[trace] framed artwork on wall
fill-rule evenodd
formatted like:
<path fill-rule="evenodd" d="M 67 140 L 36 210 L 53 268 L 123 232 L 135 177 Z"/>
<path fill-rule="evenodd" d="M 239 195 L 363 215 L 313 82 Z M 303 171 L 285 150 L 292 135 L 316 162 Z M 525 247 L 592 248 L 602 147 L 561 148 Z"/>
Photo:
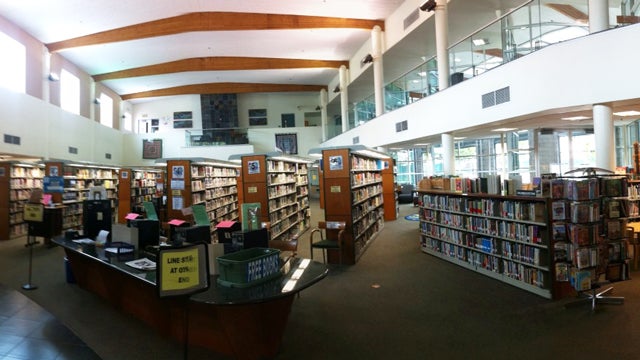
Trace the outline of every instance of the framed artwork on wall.
<path fill-rule="evenodd" d="M 286 133 L 284 134 L 276 134 L 275 137 L 276 147 L 286 154 L 298 154 L 297 143 L 297 133 Z"/>
<path fill-rule="evenodd" d="M 268 121 L 267 120 L 267 110 L 265 109 L 250 109 L 248 110 L 249 116 L 249 124 L 250 126 L 261 125 L 267 125 Z"/>
<path fill-rule="evenodd" d="M 162 157 L 162 139 L 154 139 L 150 140 L 143 140 L 143 159 L 158 159 Z"/>

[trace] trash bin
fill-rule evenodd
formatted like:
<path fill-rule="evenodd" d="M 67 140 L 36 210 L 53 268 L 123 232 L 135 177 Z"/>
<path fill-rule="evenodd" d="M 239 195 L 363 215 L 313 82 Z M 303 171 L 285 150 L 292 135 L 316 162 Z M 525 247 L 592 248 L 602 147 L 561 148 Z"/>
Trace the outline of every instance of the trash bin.
<path fill-rule="evenodd" d="M 64 257 L 64 265 L 65 269 L 66 281 L 67 283 L 74 284 L 75 282 L 75 278 L 72 271 L 70 264 L 70 263 L 67 257 Z"/>

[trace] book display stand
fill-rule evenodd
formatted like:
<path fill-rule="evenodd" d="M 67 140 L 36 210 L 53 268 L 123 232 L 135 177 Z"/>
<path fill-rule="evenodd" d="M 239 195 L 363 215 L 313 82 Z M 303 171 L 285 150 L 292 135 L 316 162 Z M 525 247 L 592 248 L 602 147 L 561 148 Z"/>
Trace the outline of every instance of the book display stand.
<path fill-rule="evenodd" d="M 578 292 L 578 300 L 566 305 L 573 306 L 588 303 L 593 311 L 598 304 L 622 304 L 625 298 L 608 296 L 614 288 L 610 286 L 602 287 L 613 282 L 629 279 L 627 225 L 629 210 L 627 177 L 623 175 L 616 175 L 601 169 L 586 169 L 581 176 L 559 178 L 550 180 L 554 222 L 554 237 L 557 237 L 555 262 L 557 281 L 568 281 L 573 289 Z M 566 239 L 560 234 L 563 222 L 565 225 Z"/>

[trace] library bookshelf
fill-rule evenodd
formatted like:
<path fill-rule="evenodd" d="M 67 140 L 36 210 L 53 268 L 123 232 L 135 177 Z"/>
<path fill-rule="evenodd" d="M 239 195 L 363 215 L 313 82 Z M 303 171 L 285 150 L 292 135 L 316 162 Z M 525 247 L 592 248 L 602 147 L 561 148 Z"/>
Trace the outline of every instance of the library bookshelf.
<path fill-rule="evenodd" d="M 341 257 L 343 264 L 355 264 L 364 253 L 370 244 L 384 227 L 384 220 L 396 220 L 394 180 L 392 161 L 387 155 L 358 146 L 339 148 L 327 148 L 322 150 L 322 163 L 321 170 L 322 176 L 321 197 L 325 212 L 325 221 L 330 222 L 345 222 L 346 229 L 341 250 Z M 340 257 L 336 250 L 328 250 L 328 262 L 337 263 Z M 335 231 L 328 228 L 328 232 Z"/>
<path fill-rule="evenodd" d="M 0 163 L 0 239 L 6 240 L 27 235 L 28 229 L 28 225 L 23 219 L 23 213 L 24 205 L 29 199 L 33 189 L 42 189 L 43 183 L 44 166 L 41 164 L 33 164 L 10 162 Z"/>
<path fill-rule="evenodd" d="M 45 185 L 45 193 L 51 193 L 53 203 L 61 203 L 64 207 L 62 213 L 62 227 L 64 230 L 69 229 L 81 229 L 83 225 L 83 201 L 90 199 L 91 188 L 95 186 L 102 186 L 105 188 L 107 197 L 111 203 L 111 208 L 112 222 L 117 222 L 117 194 L 118 172 L 119 168 L 100 165 L 77 163 L 52 161 L 45 163 L 45 178 L 58 179 L 64 183 L 62 191 L 48 191 Z"/>
<path fill-rule="evenodd" d="M 209 218 L 211 230 L 214 235 L 215 226 L 220 222 L 226 220 L 239 220 L 238 187 L 238 171 L 239 165 L 234 163 L 215 159 L 195 158 L 191 159 L 166 159 L 167 183 L 165 187 L 167 195 L 167 219 L 181 219 L 187 221 L 191 221 L 182 210 L 194 205 L 200 204 L 204 205 Z"/>
<path fill-rule="evenodd" d="M 118 197 L 119 201 L 118 208 L 118 221 L 121 223 L 126 223 L 126 215 L 132 212 L 140 214 L 144 213 L 143 202 L 153 202 L 164 195 L 164 181 L 165 173 L 164 168 L 148 168 L 146 169 L 120 169 L 118 183 Z"/>
<path fill-rule="evenodd" d="M 419 211 L 420 217 L 419 229 L 421 250 L 426 253 L 549 299 L 553 298 L 554 269 L 552 265 L 552 253 L 553 245 L 550 239 L 549 198 L 517 196 L 504 196 L 481 193 L 466 194 L 440 190 L 429 190 L 419 189 L 418 193 L 422 198 L 422 204 Z"/>
<path fill-rule="evenodd" d="M 309 187 L 308 172 L 310 163 L 307 159 L 276 153 L 271 154 L 258 154 L 241 156 L 242 170 L 242 195 L 243 203 L 260 203 L 260 219 L 261 223 L 269 223 L 271 241 L 288 241 L 296 238 L 310 228 Z"/>

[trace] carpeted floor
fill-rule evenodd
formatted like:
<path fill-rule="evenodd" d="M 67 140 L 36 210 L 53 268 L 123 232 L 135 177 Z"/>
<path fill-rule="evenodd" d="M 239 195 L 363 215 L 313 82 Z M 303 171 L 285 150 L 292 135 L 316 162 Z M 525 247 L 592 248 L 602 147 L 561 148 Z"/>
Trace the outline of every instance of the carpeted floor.
<path fill-rule="evenodd" d="M 639 359 L 638 329 L 640 322 L 640 285 L 636 279 L 640 274 L 632 273 L 633 280 L 615 283 L 615 294 L 626 297 L 625 304 L 605 306 L 593 313 L 586 307 L 565 309 L 563 304 L 571 300 L 551 301 L 459 267 L 419 251 L 418 222 L 403 220 L 417 210 L 410 204 L 400 206 L 399 220 L 386 223 L 383 232 L 371 245 L 356 265 L 341 268 L 333 266 L 328 277 L 305 291 L 294 302 L 278 359 L 512 359 Z M 40 288 L 26 292 L 20 288 L 27 280 L 28 251 L 23 245 L 24 239 L 0 242 L 0 283 L 24 293 L 66 325 L 104 360 L 141 359 L 182 359 L 182 347 L 174 341 L 157 335 L 139 321 L 116 311 L 96 296 L 66 282 L 62 249 L 39 246 L 34 249 L 34 267 L 33 282 Z M 201 349 L 190 348 L 189 360 L 225 358 Z M 299 256 L 308 257 L 308 232 L 301 237 Z M 322 218 L 322 211 L 315 202 L 312 206 L 312 223 Z"/>

